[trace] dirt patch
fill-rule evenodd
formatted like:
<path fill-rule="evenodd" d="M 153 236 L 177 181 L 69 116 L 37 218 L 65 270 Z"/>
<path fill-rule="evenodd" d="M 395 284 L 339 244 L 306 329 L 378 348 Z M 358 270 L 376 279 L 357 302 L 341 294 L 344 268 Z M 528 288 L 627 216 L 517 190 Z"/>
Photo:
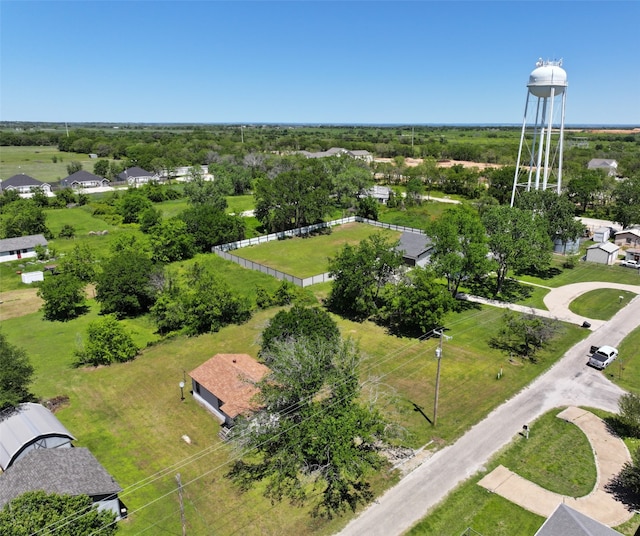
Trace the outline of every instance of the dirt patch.
<path fill-rule="evenodd" d="M 4 292 L 0 293 L 0 321 L 19 317 L 36 312 L 39 310 L 43 303 L 43 300 L 37 296 L 37 287 Z"/>
<path fill-rule="evenodd" d="M 456 165 L 460 165 L 466 168 L 475 168 L 482 170 L 503 167 L 498 164 L 455 160 L 446 160 L 436 162 L 437 167 L 447 168 Z M 415 167 L 422 163 L 424 159 L 414 158 L 405 158 L 405 165 L 408 167 Z M 379 162 L 394 163 L 393 159 L 389 158 L 376 158 L 374 162 Z"/>

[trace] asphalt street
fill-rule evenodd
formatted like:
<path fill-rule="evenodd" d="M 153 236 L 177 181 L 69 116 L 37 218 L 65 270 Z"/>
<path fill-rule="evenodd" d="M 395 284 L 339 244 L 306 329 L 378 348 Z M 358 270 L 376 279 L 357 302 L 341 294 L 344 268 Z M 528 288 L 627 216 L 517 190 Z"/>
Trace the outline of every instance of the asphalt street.
<path fill-rule="evenodd" d="M 619 398 L 624 391 L 608 380 L 603 373 L 586 366 L 590 345 L 618 345 L 640 322 L 640 297 L 636 297 L 610 320 L 591 332 L 588 337 L 569 350 L 556 364 L 516 395 L 497 408 L 454 443 L 438 451 L 415 469 L 347 525 L 339 534 L 343 536 L 390 536 L 402 534 L 427 514 L 459 484 L 483 469 L 483 465 L 521 431 L 524 424 L 529 424 L 546 412 L 556 407 L 571 406 L 586 406 L 617 412 Z M 593 288 L 603 288 L 607 283 L 595 283 Z M 609 370 L 616 371 L 618 366 L 615 362 Z"/>

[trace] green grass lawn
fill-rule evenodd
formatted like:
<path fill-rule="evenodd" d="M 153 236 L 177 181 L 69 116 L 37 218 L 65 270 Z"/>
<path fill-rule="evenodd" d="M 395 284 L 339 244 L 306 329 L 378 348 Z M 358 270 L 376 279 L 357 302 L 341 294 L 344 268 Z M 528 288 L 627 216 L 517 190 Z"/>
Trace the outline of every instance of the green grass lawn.
<path fill-rule="evenodd" d="M 273 241 L 258 245 L 243 248 L 233 251 L 235 255 L 273 268 L 298 277 L 304 278 L 323 273 L 328 271 L 328 258 L 338 253 L 345 244 L 356 245 L 364 239 L 376 233 L 382 233 L 391 240 L 399 240 L 400 233 L 363 224 L 354 223 L 332 228 L 331 233 L 317 236 Z"/>
<path fill-rule="evenodd" d="M 42 182 L 54 183 L 65 178 L 69 175 L 67 171 L 67 165 L 73 161 L 81 163 L 84 170 L 93 173 L 93 168 L 97 159 L 92 159 L 86 154 L 79 154 L 59 151 L 57 147 L 47 146 L 22 146 L 18 147 L 0 147 L 0 179 L 5 179 L 17 174 L 24 173 Z M 52 162 L 55 157 L 56 162 Z"/>
<path fill-rule="evenodd" d="M 637 294 L 632 292 L 613 289 L 598 289 L 583 294 L 571 302 L 569 309 L 576 314 L 589 318 L 604 320 L 608 320 L 614 316 L 618 311 L 629 303 Z"/>
<path fill-rule="evenodd" d="M 469 528 L 485 536 L 522 536 L 534 534 L 543 523 L 544 519 L 479 486 L 478 481 L 496 467 L 502 465 L 541 486 L 552 491 L 574 497 L 584 496 L 592 490 L 596 483 L 596 466 L 591 447 L 584 433 L 576 426 L 555 417 L 562 409 L 557 409 L 544 415 L 533 423 L 528 440 L 518 434 L 506 449 L 487 464 L 485 471 L 474 476 L 460 486 L 439 506 L 428 516 L 406 533 L 411 536 L 430 535 L 462 535 Z"/>

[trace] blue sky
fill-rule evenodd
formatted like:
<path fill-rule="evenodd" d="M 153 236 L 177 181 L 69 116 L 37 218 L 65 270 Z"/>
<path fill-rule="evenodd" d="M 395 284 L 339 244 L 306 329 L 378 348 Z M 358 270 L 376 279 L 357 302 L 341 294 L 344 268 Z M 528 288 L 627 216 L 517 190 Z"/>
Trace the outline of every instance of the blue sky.
<path fill-rule="evenodd" d="M 137 122 L 290 123 L 516 124 L 522 122 L 528 77 L 538 58 L 563 59 L 568 81 L 566 124 L 640 124 L 640 3 L 636 1 L 408 1 L 256 1 L 70 1 L 0 1 L 0 120 Z"/>

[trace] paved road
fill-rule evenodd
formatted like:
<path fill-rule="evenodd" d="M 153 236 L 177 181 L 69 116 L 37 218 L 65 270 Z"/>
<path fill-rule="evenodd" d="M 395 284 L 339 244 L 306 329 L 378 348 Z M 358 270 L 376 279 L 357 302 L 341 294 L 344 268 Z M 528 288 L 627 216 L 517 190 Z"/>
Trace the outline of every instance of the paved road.
<path fill-rule="evenodd" d="M 551 368 L 519 393 L 496 409 L 453 444 L 439 451 L 403 479 L 344 528 L 339 534 L 343 536 L 389 536 L 402 534 L 422 518 L 459 484 L 483 469 L 483 465 L 499 450 L 507 444 L 521 431 L 522 427 L 555 407 L 575 405 L 599 408 L 617 413 L 617 401 L 623 391 L 608 380 L 604 374 L 586 366 L 588 351 L 591 345 L 618 345 L 627 334 L 637 327 L 640 316 L 640 297 L 636 297 L 607 323 L 592 331 L 589 336 L 571 349 Z M 610 370 L 617 371 L 615 363 Z"/>

